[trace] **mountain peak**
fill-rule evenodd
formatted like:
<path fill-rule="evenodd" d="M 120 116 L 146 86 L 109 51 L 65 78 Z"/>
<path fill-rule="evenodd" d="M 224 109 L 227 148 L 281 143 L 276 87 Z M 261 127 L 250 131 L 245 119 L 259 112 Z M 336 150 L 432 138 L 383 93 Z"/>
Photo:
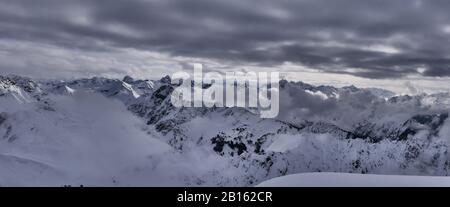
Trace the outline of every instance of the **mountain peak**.
<path fill-rule="evenodd" d="M 126 83 L 130 83 L 129 84 L 134 82 L 135 80 L 130 76 L 126 75 L 123 79 L 122 81 Z"/>
<path fill-rule="evenodd" d="M 171 77 L 168 75 L 167 75 L 159 80 L 163 83 L 170 84 L 171 82 Z"/>

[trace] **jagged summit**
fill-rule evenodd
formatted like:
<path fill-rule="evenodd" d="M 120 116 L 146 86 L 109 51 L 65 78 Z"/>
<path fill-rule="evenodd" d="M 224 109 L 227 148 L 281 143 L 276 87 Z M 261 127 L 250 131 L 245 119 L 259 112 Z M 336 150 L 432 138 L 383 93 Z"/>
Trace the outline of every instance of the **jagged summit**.
<path fill-rule="evenodd" d="M 160 79 L 160 82 L 166 84 L 170 84 L 171 82 L 171 77 L 168 75 L 164 76 L 164 77 Z"/>
<path fill-rule="evenodd" d="M 127 76 L 124 77 L 122 81 L 127 83 L 130 84 L 134 82 L 134 79 L 131 77 L 127 75 Z"/>

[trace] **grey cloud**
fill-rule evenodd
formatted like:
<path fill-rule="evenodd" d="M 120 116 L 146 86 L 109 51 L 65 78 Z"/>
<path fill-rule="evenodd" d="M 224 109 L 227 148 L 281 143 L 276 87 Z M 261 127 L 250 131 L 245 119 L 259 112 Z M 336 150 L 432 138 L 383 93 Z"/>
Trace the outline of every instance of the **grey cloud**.
<path fill-rule="evenodd" d="M 430 1 L 410 0 L 309 0 L 251 1 L 231 0 L 226 1 L 212 0 L 132 0 L 128 1 L 114 0 L 69 0 L 65 1 L 49 0 L 26 1 L 22 0 L 0 0 L 0 41 L 24 41 L 44 43 L 71 49 L 107 52 L 112 48 L 135 48 L 139 50 L 158 52 L 175 56 L 207 58 L 212 60 L 232 62 L 237 65 L 250 63 L 265 66 L 276 66 L 285 62 L 290 62 L 333 73 L 346 73 L 357 76 L 372 78 L 385 78 L 400 77 L 410 74 L 417 74 L 427 76 L 450 76 L 450 46 L 450 13 L 450 2 L 443 0 Z M 417 68 L 426 69 L 420 73 Z"/>

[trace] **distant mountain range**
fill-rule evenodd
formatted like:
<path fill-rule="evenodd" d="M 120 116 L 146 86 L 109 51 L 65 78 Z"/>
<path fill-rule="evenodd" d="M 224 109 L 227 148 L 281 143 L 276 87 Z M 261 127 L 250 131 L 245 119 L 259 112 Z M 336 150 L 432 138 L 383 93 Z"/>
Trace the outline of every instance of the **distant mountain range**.
<path fill-rule="evenodd" d="M 158 80 L 136 80 L 128 76 L 123 79 L 92 78 L 67 81 L 45 81 L 16 76 L 0 76 L 0 168 L 0 186 L 53 186 L 72 185 L 119 186 L 252 186 L 274 177 L 303 172 L 331 172 L 418 175 L 448 175 L 450 171 L 448 148 L 450 139 L 450 123 L 448 119 L 450 99 L 449 93 L 414 95 L 397 95 L 384 89 L 348 87 L 315 86 L 300 82 L 280 81 L 280 115 L 275 119 L 262 119 L 250 109 L 240 108 L 175 108 L 170 101 L 170 96 L 175 87 L 168 76 Z"/>

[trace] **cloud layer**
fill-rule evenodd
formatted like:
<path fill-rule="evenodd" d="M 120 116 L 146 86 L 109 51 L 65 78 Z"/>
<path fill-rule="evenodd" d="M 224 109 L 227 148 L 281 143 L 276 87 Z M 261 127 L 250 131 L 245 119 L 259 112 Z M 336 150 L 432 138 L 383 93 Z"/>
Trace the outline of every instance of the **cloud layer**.
<path fill-rule="evenodd" d="M 28 1 L 24 0 L 0 0 L 0 43 L 11 46 L 0 49 L 1 67 L 13 71 L 34 66 L 35 70 L 61 70 L 64 65 L 51 58 L 54 50 L 48 49 L 40 53 L 46 55 L 36 60 L 40 65 L 36 66 L 30 56 L 37 44 L 45 44 L 69 52 L 73 56 L 93 53 L 114 58 L 118 61 L 127 62 L 126 58 L 116 54 L 117 50 L 130 49 L 167 55 L 169 57 L 200 58 L 230 65 L 242 65 L 249 64 L 272 67 L 286 63 L 290 63 L 330 73 L 349 74 L 362 77 L 379 79 L 401 77 L 408 75 L 418 75 L 434 77 L 450 76 L 450 37 L 450 2 L 443 0 L 428 1 L 414 0 L 383 0 L 379 1 L 363 0 L 309 0 L 290 1 L 286 0 L 274 1 L 266 0 L 252 1 L 230 0 L 226 1 L 214 0 L 132 0 L 128 1 L 112 0 L 91 1 L 87 0 L 69 0 L 65 1 L 51 0 Z M 75 68 L 74 71 L 92 70 L 87 73 L 96 73 L 95 68 L 104 63 L 100 62 L 92 65 Z M 105 64 L 113 71 L 129 65 Z M 10 48 L 18 42 L 25 46 L 18 49 Z M 145 64 L 137 69 L 149 69 Z M 70 64 L 77 65 L 75 61 L 68 60 Z"/>

